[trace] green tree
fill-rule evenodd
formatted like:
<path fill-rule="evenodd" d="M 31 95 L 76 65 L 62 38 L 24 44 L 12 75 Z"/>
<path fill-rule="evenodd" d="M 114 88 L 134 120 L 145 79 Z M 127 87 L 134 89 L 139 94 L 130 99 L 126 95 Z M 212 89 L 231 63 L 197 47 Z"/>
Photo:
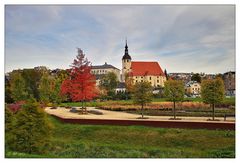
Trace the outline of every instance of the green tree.
<path fill-rule="evenodd" d="M 16 140 L 16 136 L 13 134 L 14 128 L 15 130 L 14 126 L 15 118 L 13 112 L 11 111 L 10 110 L 7 106 L 6 104 L 5 109 L 5 147 L 6 149 L 10 149 L 12 145 L 12 143 Z"/>
<path fill-rule="evenodd" d="M 26 88 L 25 82 L 21 74 L 22 73 L 16 72 L 15 72 L 11 74 L 10 88 L 12 95 L 12 97 L 16 103 L 16 101 L 26 100 L 28 98 L 28 94 Z"/>
<path fill-rule="evenodd" d="M 48 72 L 44 70 L 30 69 L 23 69 L 21 73 L 23 78 L 25 82 L 26 88 L 28 94 L 33 96 L 35 99 L 39 100 L 39 93 L 38 89 L 40 80 L 43 74 L 48 73 Z"/>
<path fill-rule="evenodd" d="M 173 114 L 175 120 L 176 118 L 176 102 L 181 101 L 184 99 L 184 85 L 182 81 L 173 80 L 169 80 L 164 83 L 164 93 L 167 98 L 171 101 L 173 102 Z"/>
<path fill-rule="evenodd" d="M 61 83 L 62 83 L 59 79 L 55 79 L 54 82 L 52 92 L 51 90 L 50 101 L 55 105 L 56 105 L 60 104 L 65 97 L 63 97 L 60 95 L 61 87 Z"/>
<path fill-rule="evenodd" d="M 196 82 L 201 83 L 201 77 L 199 73 L 195 73 L 197 74 L 193 74 L 191 78 L 191 81 L 198 81 Z"/>
<path fill-rule="evenodd" d="M 14 101 L 12 98 L 12 94 L 10 85 L 10 81 L 8 77 L 5 75 L 5 102 L 8 103 L 13 103 Z"/>
<path fill-rule="evenodd" d="M 117 77 L 115 73 L 114 72 L 110 72 L 106 74 L 100 79 L 100 87 L 101 89 L 105 89 L 107 91 L 107 95 L 111 98 L 113 98 L 113 97 L 115 94 L 115 88 L 117 87 L 118 83 Z"/>
<path fill-rule="evenodd" d="M 215 104 L 217 104 L 224 100 L 224 84 L 222 79 L 221 78 L 217 78 L 213 80 L 203 80 L 201 84 L 201 96 L 203 100 L 204 103 L 210 104 L 210 105 L 212 108 L 212 120 L 215 120 Z"/>
<path fill-rule="evenodd" d="M 152 100 L 152 88 L 151 83 L 143 81 L 145 82 L 140 82 L 135 84 L 133 90 L 133 101 L 136 105 L 137 104 L 141 105 L 141 113 L 143 119 L 143 113 L 144 105 L 146 105 L 146 104 L 151 102 Z"/>
<path fill-rule="evenodd" d="M 51 135 L 51 126 L 47 118 L 46 114 L 42 108 L 39 108 L 39 106 L 35 99 L 31 98 L 30 98 L 20 111 L 16 113 L 16 121 L 14 125 L 15 131 L 14 129 L 14 134 L 16 139 L 12 144 L 12 148 L 11 150 L 20 152 L 31 153 L 29 154 L 34 153 L 38 154 L 43 153 L 46 151 L 50 144 L 49 142 Z"/>
<path fill-rule="evenodd" d="M 51 96 L 53 88 L 54 82 L 52 77 L 47 74 L 44 74 L 41 79 L 40 82 L 38 90 L 39 90 L 40 101 L 44 103 L 45 104 L 49 103 L 50 101 Z"/>

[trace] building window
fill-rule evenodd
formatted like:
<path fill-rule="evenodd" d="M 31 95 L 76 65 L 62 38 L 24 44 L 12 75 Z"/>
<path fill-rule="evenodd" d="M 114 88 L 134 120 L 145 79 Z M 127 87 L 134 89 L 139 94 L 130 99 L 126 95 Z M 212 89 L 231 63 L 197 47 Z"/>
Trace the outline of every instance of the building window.
<path fill-rule="evenodd" d="M 136 82 L 137 84 L 137 79 Z"/>
<path fill-rule="evenodd" d="M 151 80 L 151 77 L 148 78 Z"/>
<path fill-rule="evenodd" d="M 143 82 L 143 80 L 140 81 Z"/>
<path fill-rule="evenodd" d="M 159 83 L 159 80 L 157 80 L 157 83 Z"/>
<path fill-rule="evenodd" d="M 143 78 L 143 76 L 140 77 Z"/>

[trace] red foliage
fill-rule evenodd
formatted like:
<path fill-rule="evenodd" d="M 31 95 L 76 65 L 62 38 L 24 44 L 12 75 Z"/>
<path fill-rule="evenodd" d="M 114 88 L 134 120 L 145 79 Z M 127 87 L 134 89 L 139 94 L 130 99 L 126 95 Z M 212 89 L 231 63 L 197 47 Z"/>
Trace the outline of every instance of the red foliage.
<path fill-rule="evenodd" d="M 27 102 L 23 101 L 19 101 L 8 105 L 8 107 L 10 110 L 11 111 L 14 113 L 15 113 L 22 108 L 22 106 Z"/>
<path fill-rule="evenodd" d="M 71 66 L 72 67 L 69 72 L 69 78 L 63 81 L 62 85 L 61 86 L 61 93 L 64 95 L 68 95 L 71 97 L 72 101 L 83 101 L 90 100 L 97 96 L 96 81 L 95 76 L 91 74 L 91 67 L 90 63 L 87 59 L 83 53 L 82 49 L 78 49 L 78 54 Z"/>

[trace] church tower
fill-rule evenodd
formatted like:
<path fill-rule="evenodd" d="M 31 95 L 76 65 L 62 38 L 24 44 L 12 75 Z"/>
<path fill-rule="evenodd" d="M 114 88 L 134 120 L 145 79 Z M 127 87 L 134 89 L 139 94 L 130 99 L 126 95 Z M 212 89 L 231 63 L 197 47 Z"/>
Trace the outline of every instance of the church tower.
<path fill-rule="evenodd" d="M 123 57 L 122 58 L 122 81 L 126 82 L 125 81 L 125 75 L 131 71 L 131 57 L 128 53 L 128 48 L 127 41 L 126 39 L 125 52 L 125 53 Z"/>

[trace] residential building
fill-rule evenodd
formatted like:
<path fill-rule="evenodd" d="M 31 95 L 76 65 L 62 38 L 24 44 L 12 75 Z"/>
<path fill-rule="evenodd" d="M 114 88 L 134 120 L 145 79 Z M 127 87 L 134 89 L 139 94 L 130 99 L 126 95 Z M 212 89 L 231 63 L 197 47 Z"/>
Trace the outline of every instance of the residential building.
<path fill-rule="evenodd" d="M 126 87 L 124 82 L 119 82 L 118 85 L 115 90 L 116 93 L 121 93 L 126 92 Z"/>
<path fill-rule="evenodd" d="M 231 71 L 224 73 L 223 76 L 225 91 L 226 96 L 235 96 L 235 72 Z"/>
<path fill-rule="evenodd" d="M 185 85 L 185 93 L 190 96 L 196 96 L 194 97 L 199 96 L 200 96 L 201 88 L 201 87 L 200 83 L 199 83 L 195 81 L 190 81 L 186 84 Z"/>
<path fill-rule="evenodd" d="M 112 72 L 116 74 L 118 82 L 119 80 L 120 82 L 120 71 L 119 69 L 115 67 L 110 64 L 107 64 L 105 61 L 105 64 L 101 65 L 92 66 L 91 69 L 91 73 L 95 75 L 96 77 L 96 85 L 99 85 L 100 79 L 102 76 L 110 72 Z"/>

